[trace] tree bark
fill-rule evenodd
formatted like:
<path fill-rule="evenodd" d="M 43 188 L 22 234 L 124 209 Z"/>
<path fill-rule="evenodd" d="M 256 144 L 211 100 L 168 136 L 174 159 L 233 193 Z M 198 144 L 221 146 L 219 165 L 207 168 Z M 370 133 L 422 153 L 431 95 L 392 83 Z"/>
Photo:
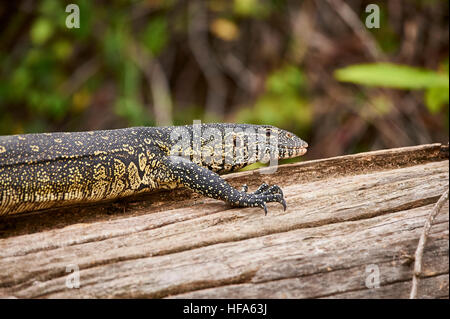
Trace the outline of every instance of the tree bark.
<path fill-rule="evenodd" d="M 240 172 L 224 177 L 235 187 L 248 183 L 250 192 L 264 181 L 270 184 L 278 184 L 283 190 L 288 207 L 285 213 L 278 203 L 268 203 L 269 212 L 266 217 L 260 208 L 232 208 L 220 201 L 201 197 L 186 190 L 163 191 L 127 200 L 121 203 L 106 203 L 12 216 L 0 220 L 0 296 L 24 298 L 235 298 L 409 298 L 415 251 L 426 219 L 436 202 L 449 186 L 448 146 L 431 144 L 371 152 L 280 166 L 275 174 L 263 175 L 255 171 Z M 424 252 L 422 272 L 418 288 L 418 298 L 449 298 L 449 207 L 447 202 L 433 223 Z M 66 286 L 72 265 L 79 267 L 80 287 L 75 289 Z"/>

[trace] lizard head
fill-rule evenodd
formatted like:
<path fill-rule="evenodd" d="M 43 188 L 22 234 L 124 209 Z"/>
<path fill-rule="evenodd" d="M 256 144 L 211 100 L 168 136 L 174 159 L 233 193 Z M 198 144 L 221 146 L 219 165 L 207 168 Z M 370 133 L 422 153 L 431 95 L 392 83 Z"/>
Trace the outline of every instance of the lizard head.
<path fill-rule="evenodd" d="M 245 166 L 258 162 L 272 162 L 272 159 L 286 159 L 300 156 L 305 154 L 307 150 L 308 144 L 294 134 L 285 130 L 269 125 L 235 124 L 222 124 L 213 123 L 209 124 L 203 124 L 196 126 L 182 126 L 170 128 L 170 139 L 168 153 L 172 155 L 179 155 L 187 157 L 192 161 L 200 165 L 208 168 L 216 172 L 226 172 L 235 171 Z"/>
<path fill-rule="evenodd" d="M 269 126 L 263 125 L 264 130 L 257 134 L 264 134 L 264 136 L 260 136 L 261 140 L 265 140 L 265 146 L 264 151 L 265 157 L 263 161 L 270 157 L 270 154 L 277 154 L 279 159 L 283 159 L 292 158 L 304 155 L 307 151 L 308 144 L 304 141 L 294 134 L 288 131 L 273 126 Z"/>

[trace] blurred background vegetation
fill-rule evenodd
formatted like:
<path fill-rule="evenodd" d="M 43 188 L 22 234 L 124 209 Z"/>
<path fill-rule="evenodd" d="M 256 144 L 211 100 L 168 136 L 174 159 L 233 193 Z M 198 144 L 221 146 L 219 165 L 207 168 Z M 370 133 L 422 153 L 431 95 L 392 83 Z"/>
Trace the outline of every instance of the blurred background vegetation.
<path fill-rule="evenodd" d="M 449 126 L 448 87 L 449 25 L 448 0 L 407 0 L 377 1 L 381 11 L 380 28 L 365 28 L 366 8 L 372 1 L 310 0 L 301 1 L 279 0 L 195 0 L 95 1 L 18 0 L 0 2 L 0 134 L 108 129 L 144 125 L 192 124 L 192 120 L 270 124 L 292 131 L 310 143 L 309 159 L 370 150 L 435 142 L 447 143 Z M 80 7 L 80 29 L 68 29 L 65 24 L 67 14 L 64 9 L 71 2 Z"/>

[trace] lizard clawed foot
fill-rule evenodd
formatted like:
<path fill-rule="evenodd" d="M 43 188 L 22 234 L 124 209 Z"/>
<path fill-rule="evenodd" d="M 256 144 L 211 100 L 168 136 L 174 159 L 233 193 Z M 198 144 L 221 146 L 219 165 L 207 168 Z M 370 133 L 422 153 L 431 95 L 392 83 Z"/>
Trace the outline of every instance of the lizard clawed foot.
<path fill-rule="evenodd" d="M 266 203 L 271 202 L 278 202 L 282 204 L 285 212 L 287 207 L 285 199 L 282 191 L 280 187 L 276 185 L 269 186 L 268 184 L 264 183 L 251 195 L 257 196 L 253 205 L 263 208 L 265 212 L 265 215 L 267 215 L 267 208 Z"/>
<path fill-rule="evenodd" d="M 287 207 L 283 192 L 279 186 L 275 185 L 270 186 L 266 183 L 262 183 L 253 193 L 248 193 L 248 187 L 245 183 L 241 188 L 241 192 L 245 194 L 245 196 L 242 196 L 239 200 L 235 202 L 231 202 L 231 206 L 250 207 L 259 207 L 265 210 L 264 211 L 266 216 L 268 211 L 266 203 L 271 202 L 276 202 L 281 203 L 285 211 Z"/>

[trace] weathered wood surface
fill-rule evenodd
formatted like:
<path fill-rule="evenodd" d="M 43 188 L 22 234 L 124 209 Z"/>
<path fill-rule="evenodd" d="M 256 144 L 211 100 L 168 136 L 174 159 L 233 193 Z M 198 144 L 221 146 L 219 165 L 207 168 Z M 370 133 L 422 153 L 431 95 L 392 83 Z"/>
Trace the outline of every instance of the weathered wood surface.
<path fill-rule="evenodd" d="M 270 204 L 267 217 L 259 208 L 231 208 L 219 201 L 201 197 L 186 190 L 169 191 L 146 195 L 118 205 L 113 203 L 56 210 L 9 217 L 0 221 L 0 296 L 34 298 L 72 298 L 89 297 L 106 298 L 137 297 L 212 298 L 408 298 L 411 285 L 413 257 L 426 217 L 436 201 L 449 186 L 448 146 L 434 144 L 397 149 L 393 149 L 280 166 L 275 174 L 263 175 L 255 171 L 231 174 L 225 178 L 236 187 L 246 182 L 252 191 L 263 181 L 280 184 L 289 207 L 284 213 L 280 204 Z M 449 298 L 449 207 L 447 202 L 435 221 L 425 249 L 423 275 L 419 283 L 419 298 Z M 66 288 L 66 267 L 74 264 L 80 268 L 80 289 Z M 366 283 L 372 269 L 379 270 L 380 287 L 368 289 Z"/>

